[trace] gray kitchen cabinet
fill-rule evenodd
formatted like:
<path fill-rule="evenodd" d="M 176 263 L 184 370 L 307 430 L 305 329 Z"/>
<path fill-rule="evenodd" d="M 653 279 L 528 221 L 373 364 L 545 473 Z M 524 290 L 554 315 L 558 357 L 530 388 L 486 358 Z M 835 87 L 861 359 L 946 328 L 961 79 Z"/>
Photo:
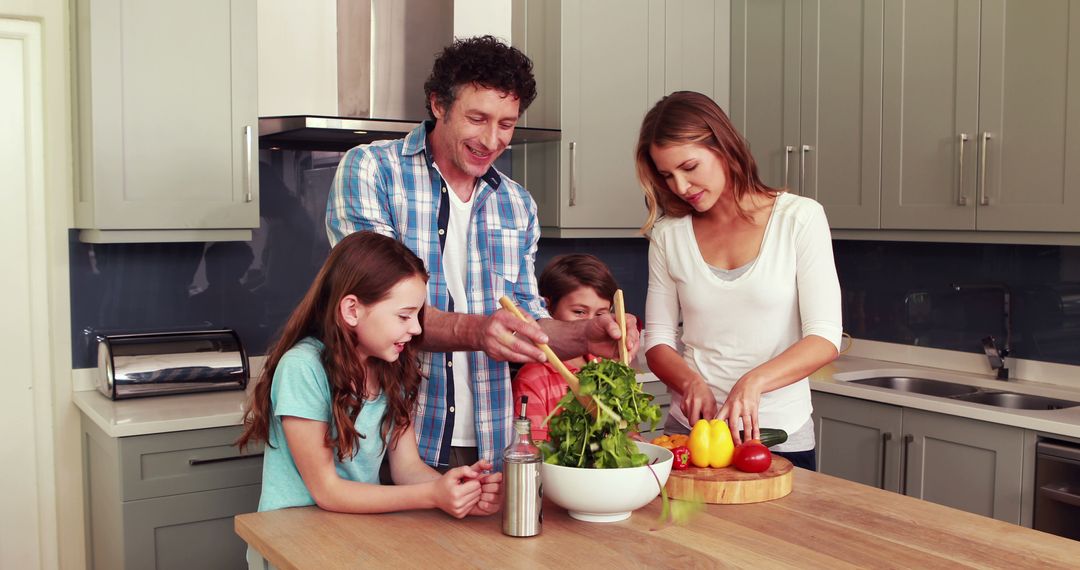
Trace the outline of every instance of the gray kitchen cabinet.
<path fill-rule="evenodd" d="M 1024 430 L 1017 428 L 913 409 L 904 409 L 904 437 L 912 439 L 906 450 L 902 450 L 905 456 L 905 471 L 901 488 L 907 495 L 970 512 L 1017 524 L 1021 521 Z M 901 445 L 908 441 L 902 438 Z"/>
<path fill-rule="evenodd" d="M 671 403 L 671 397 L 666 385 L 662 382 L 658 380 L 642 382 L 642 387 L 643 391 L 654 396 L 652 404 L 659 406 L 661 414 L 659 423 L 653 431 L 647 423 L 643 423 L 638 429 L 645 441 L 650 441 L 654 438 L 663 434 L 664 421 L 666 422 Z"/>
<path fill-rule="evenodd" d="M 820 472 L 875 486 L 962 510 L 1017 524 L 1021 523 L 1022 511 L 1024 430 L 970 419 L 867 401 L 819 392 L 813 392 L 814 414 Z"/>
<path fill-rule="evenodd" d="M 93 569 L 245 568 L 246 544 L 231 530 L 234 515 L 256 511 L 261 490 L 262 448 L 239 451 L 231 444 L 240 434 L 240 427 L 228 427 L 116 438 L 109 436 L 84 415 L 82 422 L 88 540 L 88 559 Z"/>
<path fill-rule="evenodd" d="M 1051 0 L 1036 3 L 999 0 L 899 1 L 886 3 L 885 25 L 881 227 L 892 229 L 919 229 L 1080 232 L 1080 185 L 1074 183 L 1080 173 L 1080 49 L 1072 39 L 1080 36 L 1080 0 Z"/>
<path fill-rule="evenodd" d="M 521 47 L 535 62 L 539 95 L 525 118 L 526 126 L 562 129 L 561 142 L 525 147 L 525 186 L 537 199 L 541 226 L 563 230 L 605 230 L 638 228 L 647 216 L 634 168 L 634 148 L 641 119 L 653 103 L 663 95 L 663 6 L 648 0 L 564 0 L 560 2 L 527 2 L 529 30 Z"/>
<path fill-rule="evenodd" d="M 824 206 L 832 228 L 867 229 L 879 228 L 883 20 L 883 0 L 732 0 L 731 118 L 749 143 L 764 183 L 816 199 Z"/>
<path fill-rule="evenodd" d="M 72 3 L 73 8 L 77 106 L 75 227 L 81 229 L 80 240 L 94 242 L 251 240 L 251 229 L 259 226 L 257 142 L 257 24 L 255 0 L 205 0 L 144 2 L 131 0 L 89 0 Z"/>
<path fill-rule="evenodd" d="M 892 444 L 902 438 L 903 408 L 818 392 L 813 392 L 812 397 L 818 468 L 820 472 L 867 485 L 895 492 L 899 491 L 901 460 L 898 447 Z"/>
<path fill-rule="evenodd" d="M 635 146 L 643 116 L 662 96 L 677 89 L 694 89 L 716 97 L 718 90 L 726 88 L 726 12 L 720 12 L 716 0 L 698 0 L 682 3 L 658 2 L 654 0 L 563 0 L 559 2 L 533 0 L 517 4 L 515 20 L 525 27 L 514 31 L 515 44 L 533 59 L 539 95 L 521 122 L 526 127 L 561 128 L 561 142 L 529 145 L 522 149 L 522 159 L 515 158 L 514 172 L 538 202 L 540 222 L 547 235 L 578 236 L 634 235 L 647 215 L 635 168 Z"/>

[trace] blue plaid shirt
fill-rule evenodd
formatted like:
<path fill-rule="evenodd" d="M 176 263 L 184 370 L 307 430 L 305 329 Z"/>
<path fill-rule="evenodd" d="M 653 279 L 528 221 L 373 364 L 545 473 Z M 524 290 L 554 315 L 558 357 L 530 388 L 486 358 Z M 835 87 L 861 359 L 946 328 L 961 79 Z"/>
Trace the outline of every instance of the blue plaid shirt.
<path fill-rule="evenodd" d="M 326 227 L 332 246 L 352 232 L 370 230 L 398 239 L 424 260 L 429 273 L 428 304 L 446 312 L 467 301 L 467 313 L 489 315 L 499 309 L 498 299 L 505 294 L 536 319 L 549 317 L 539 297 L 534 270 L 539 231 L 534 199 L 518 184 L 491 167 L 478 181 L 473 194 L 468 240 L 465 290 L 469 292 L 467 300 L 452 300 L 447 290 L 442 261 L 442 244 L 449 217 L 448 191 L 426 148 L 426 133 L 435 124 L 429 120 L 401 139 L 359 146 L 348 151 L 341 161 L 327 202 Z M 455 418 L 451 353 L 421 353 L 422 380 L 414 422 L 420 456 L 431 466 L 448 466 Z M 481 352 L 470 352 L 469 359 L 474 400 L 474 421 L 480 458 L 488 459 L 501 471 L 501 451 L 509 442 L 513 412 L 509 365 L 492 359 Z"/>

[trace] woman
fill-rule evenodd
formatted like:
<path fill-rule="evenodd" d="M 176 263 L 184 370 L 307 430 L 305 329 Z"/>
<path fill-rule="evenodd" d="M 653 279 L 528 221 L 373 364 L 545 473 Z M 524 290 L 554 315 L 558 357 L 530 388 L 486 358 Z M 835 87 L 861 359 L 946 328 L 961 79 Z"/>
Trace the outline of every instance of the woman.
<path fill-rule="evenodd" d="M 723 111 L 706 95 L 683 91 L 662 98 L 645 116 L 636 151 L 636 164 L 649 212 L 642 233 L 650 233 L 650 277 L 646 309 L 646 356 L 649 367 L 673 392 L 672 410 L 664 430 L 668 433 L 687 433 L 696 420 L 718 418 L 727 421 L 736 444 L 741 443 L 740 424 L 746 439 L 758 438 L 760 427 L 781 428 L 789 433 L 788 441 L 772 449 L 801 467 L 816 468 L 808 375 L 837 357 L 842 330 L 840 296 L 827 221 L 822 207 L 812 200 L 763 185 L 747 145 Z M 683 354 L 675 349 L 681 315 Z"/>

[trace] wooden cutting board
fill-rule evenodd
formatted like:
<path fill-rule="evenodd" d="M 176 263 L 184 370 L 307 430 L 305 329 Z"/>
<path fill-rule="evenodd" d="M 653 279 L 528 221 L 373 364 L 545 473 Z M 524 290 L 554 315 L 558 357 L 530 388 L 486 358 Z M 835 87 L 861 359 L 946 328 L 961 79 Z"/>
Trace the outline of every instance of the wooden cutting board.
<path fill-rule="evenodd" d="M 666 484 L 666 489 L 669 499 L 699 500 L 713 504 L 740 504 L 762 502 L 781 498 L 792 491 L 793 467 L 789 460 L 773 454 L 771 467 L 762 473 L 748 473 L 740 471 L 731 466 L 717 469 L 692 467 L 686 470 L 672 471 Z"/>

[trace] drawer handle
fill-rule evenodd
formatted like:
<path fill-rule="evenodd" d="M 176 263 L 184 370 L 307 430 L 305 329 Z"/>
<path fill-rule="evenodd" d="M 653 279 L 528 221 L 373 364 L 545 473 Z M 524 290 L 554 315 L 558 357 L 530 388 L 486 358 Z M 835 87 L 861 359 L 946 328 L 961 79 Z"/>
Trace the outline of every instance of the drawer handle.
<path fill-rule="evenodd" d="M 979 204 L 985 206 L 990 205 L 990 201 L 986 191 L 986 166 L 989 142 L 992 137 L 990 132 L 982 132 L 981 137 L 980 168 L 979 191 Z"/>
<path fill-rule="evenodd" d="M 892 439 L 892 432 L 886 432 L 882 434 L 881 470 L 879 488 L 885 490 L 886 469 L 887 449 L 888 442 Z"/>
<path fill-rule="evenodd" d="M 957 205 L 962 206 L 967 206 L 967 198 L 964 193 L 964 164 L 965 144 L 969 139 L 969 135 L 965 133 L 959 133 L 959 170 L 958 193 Z"/>
<path fill-rule="evenodd" d="M 803 144 L 801 148 L 799 181 L 799 186 L 797 194 L 804 196 L 807 196 L 805 185 L 805 181 L 806 159 L 807 153 L 811 152 L 812 146 Z"/>
<path fill-rule="evenodd" d="M 569 201 L 568 206 L 573 208 L 576 204 L 577 190 L 577 147 L 576 142 L 569 142 Z"/>
<path fill-rule="evenodd" d="M 1080 507 L 1080 495 L 1068 492 L 1065 487 L 1056 487 L 1045 485 L 1039 488 L 1039 493 L 1051 500 L 1067 504 L 1073 506 Z"/>
<path fill-rule="evenodd" d="M 253 454 L 204 459 L 194 458 L 189 459 L 189 465 L 193 466 L 239 460 L 262 457 L 265 453 L 261 452 Z"/>
<path fill-rule="evenodd" d="M 781 186 L 783 188 L 788 188 L 790 160 L 791 154 L 794 151 L 794 147 L 790 145 L 786 145 L 785 148 L 784 160 L 783 173 L 783 180 Z"/>
<path fill-rule="evenodd" d="M 907 495 L 908 485 L 908 472 L 909 448 L 910 444 L 914 441 L 914 436 L 911 434 L 905 434 L 902 439 L 903 441 L 903 465 L 902 482 L 900 494 Z"/>

